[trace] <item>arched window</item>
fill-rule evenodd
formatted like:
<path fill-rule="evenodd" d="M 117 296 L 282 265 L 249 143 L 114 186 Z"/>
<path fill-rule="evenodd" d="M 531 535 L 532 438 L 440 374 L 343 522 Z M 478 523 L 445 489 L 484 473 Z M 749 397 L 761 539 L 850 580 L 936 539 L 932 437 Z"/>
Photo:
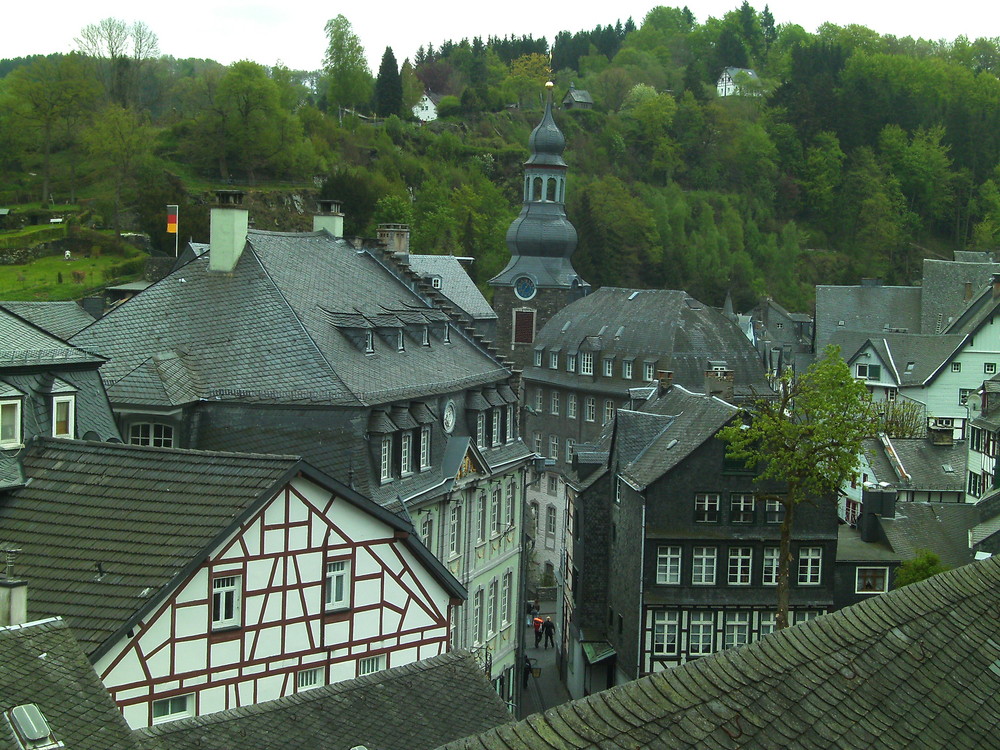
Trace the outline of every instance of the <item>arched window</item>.
<path fill-rule="evenodd" d="M 541 177 L 535 177 L 533 181 L 533 200 L 537 201 L 541 201 L 544 199 L 543 186 L 543 181 Z"/>
<path fill-rule="evenodd" d="M 558 183 L 556 178 L 546 178 L 546 201 L 554 201 L 558 200 L 557 196 L 558 190 Z"/>
<path fill-rule="evenodd" d="M 157 447 L 174 447 L 173 430 L 172 426 L 160 423 L 132 423 L 129 428 L 128 440 L 130 444 Z"/>

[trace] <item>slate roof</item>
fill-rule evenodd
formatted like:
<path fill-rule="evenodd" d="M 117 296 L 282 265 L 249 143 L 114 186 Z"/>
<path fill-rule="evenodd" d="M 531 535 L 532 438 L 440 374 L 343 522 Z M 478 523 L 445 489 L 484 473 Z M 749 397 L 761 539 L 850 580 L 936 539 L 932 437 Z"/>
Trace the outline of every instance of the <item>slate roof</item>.
<path fill-rule="evenodd" d="M 889 329 L 905 329 L 911 333 L 921 333 L 921 288 L 877 285 L 842 286 L 816 285 L 815 351 L 822 352 L 831 341 L 832 336 L 839 331 L 853 331 L 881 335 Z"/>
<path fill-rule="evenodd" d="M 694 393 L 675 385 L 656 400 L 643 406 L 643 412 L 618 410 L 619 423 L 616 432 L 616 456 L 621 474 L 633 483 L 643 488 L 663 476 L 713 435 L 735 416 L 737 408 L 717 398 Z"/>
<path fill-rule="evenodd" d="M 497 315 L 479 290 L 458 258 L 452 255 L 418 255 L 410 254 L 409 261 L 411 268 L 422 277 L 438 276 L 441 280 L 441 292 L 459 308 L 473 318 L 479 320 L 495 320 Z"/>
<path fill-rule="evenodd" d="M 401 280 L 385 260 L 322 231 L 296 234 L 253 231 L 232 274 L 209 271 L 207 254 L 195 258 L 74 337 L 75 344 L 111 358 L 102 370 L 112 402 L 128 403 L 151 392 L 152 357 L 174 355 L 185 367 L 186 390 L 162 375 L 164 392 L 172 388 L 186 398 L 286 404 L 363 405 L 451 391 L 508 377 L 510 373 L 498 359 L 456 330 L 447 346 L 436 338 L 426 348 L 408 334 L 404 352 L 397 351 L 394 331 L 405 325 L 414 336 L 426 321 L 443 322 L 448 316 L 414 291 L 415 283 Z M 351 337 L 351 332 L 376 326 L 386 335 L 376 337 L 375 353 L 366 355 L 363 342 Z"/>
<path fill-rule="evenodd" d="M 313 750 L 346 750 L 360 745 L 370 750 L 428 750 L 449 741 L 480 732 L 512 720 L 506 707 L 469 651 L 446 654 L 268 702 L 137 730 L 136 735 L 144 750 L 230 750 L 237 747 L 258 750 L 286 750 L 290 748 L 309 748 Z"/>
<path fill-rule="evenodd" d="M 975 551 L 970 548 L 969 532 L 980 524 L 982 512 L 974 503 L 945 503 L 897 502 L 895 506 L 895 518 L 880 518 L 882 532 L 893 550 L 905 559 L 912 559 L 922 550 L 930 550 L 938 555 L 944 565 L 953 568 L 968 564 L 975 559 Z"/>
<path fill-rule="evenodd" d="M 100 364 L 104 359 L 69 345 L 63 340 L 6 309 L 0 308 L 0 367 Z"/>
<path fill-rule="evenodd" d="M 935 445 L 925 438 L 892 438 L 890 442 L 910 480 L 903 482 L 897 480 L 894 484 L 917 490 L 923 490 L 953 492 L 963 492 L 965 488 L 966 474 L 967 446 L 963 443 L 954 443 L 950 445 Z"/>
<path fill-rule="evenodd" d="M 68 621 L 85 652 L 91 654 L 157 600 L 163 589 L 203 559 L 213 541 L 275 492 L 299 465 L 298 458 L 165 449 L 49 438 L 36 441 L 26 449 L 22 462 L 30 483 L 0 499 L 0 540 L 14 543 L 22 549 L 14 570 L 29 580 L 29 618 L 60 616 Z"/>
<path fill-rule="evenodd" d="M 830 343 L 841 346 L 841 353 L 847 363 L 864 362 L 868 360 L 857 359 L 856 355 L 870 343 L 880 359 L 889 370 L 885 375 L 891 375 L 893 380 L 901 386 L 922 385 L 928 382 L 964 345 L 968 337 L 964 334 L 943 334 L 933 335 L 888 333 L 875 336 L 853 332 L 845 332 L 832 335 Z"/>
<path fill-rule="evenodd" d="M 75 302 L 71 301 L 39 302 L 25 301 L 10 301 L 0 303 L 3 308 L 60 339 L 68 339 L 93 322 L 94 318 Z"/>
<path fill-rule="evenodd" d="M 994 616 L 1000 603 L 1000 558 L 992 558 L 953 570 L 768 636 L 745 647 L 723 651 L 553 709 L 445 746 L 449 750 L 477 750 L 657 748 L 840 748 L 844 750 L 973 750 L 993 744 L 1000 719 L 1000 621 Z"/>
<path fill-rule="evenodd" d="M 971 300 L 976 295 L 990 282 L 992 274 L 1000 271 L 1000 265 L 979 253 L 956 253 L 956 261 L 927 259 L 923 260 L 921 310 L 921 332 L 928 334 L 941 333 L 952 323 Z M 970 255 L 976 260 L 965 260 Z"/>
<path fill-rule="evenodd" d="M 55 739 L 73 750 L 135 750 L 138 745 L 122 715 L 65 623 L 58 619 L 48 619 L 11 627 L 0 627 L 0 713 L 5 715 L 13 707 L 26 704 L 36 704 L 47 721 Z M 0 720 L 0 750 L 23 750 L 6 720 Z"/>
<path fill-rule="evenodd" d="M 600 349 L 602 357 L 635 358 L 633 381 L 613 381 L 615 386 L 641 384 L 643 360 L 656 360 L 658 369 L 674 371 L 674 382 L 690 389 L 703 390 L 708 361 L 723 360 L 734 373 L 736 395 L 765 394 L 771 392 L 759 357 L 751 344 L 736 325 L 719 311 L 703 304 L 681 290 L 643 290 L 603 287 L 558 311 L 537 334 L 534 348 L 559 349 L 565 352 L 577 351 L 584 346 Z M 583 382 L 599 384 L 608 378 L 586 381 L 575 373 L 532 366 L 525 371 L 526 379 L 571 388 L 580 388 Z M 594 362 L 594 372 L 600 374 L 600 362 Z M 620 365 L 616 364 L 616 375 L 620 374 Z"/>

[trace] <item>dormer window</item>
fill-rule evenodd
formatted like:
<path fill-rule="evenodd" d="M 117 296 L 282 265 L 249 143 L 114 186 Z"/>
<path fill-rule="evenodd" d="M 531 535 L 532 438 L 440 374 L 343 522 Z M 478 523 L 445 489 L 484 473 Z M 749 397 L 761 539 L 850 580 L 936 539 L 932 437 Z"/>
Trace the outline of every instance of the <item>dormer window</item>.
<path fill-rule="evenodd" d="M 365 352 L 369 354 L 374 352 L 374 334 L 372 330 L 367 330 L 365 334 Z"/>
<path fill-rule="evenodd" d="M 52 417 L 52 436 L 58 438 L 73 438 L 75 434 L 75 396 L 58 396 L 53 398 Z"/>
<path fill-rule="evenodd" d="M 426 325 L 422 329 L 422 346 L 430 346 L 430 336 L 429 329 Z"/>
<path fill-rule="evenodd" d="M 400 352 L 404 351 L 405 347 L 404 334 L 404 330 L 400 329 L 397 334 L 397 350 Z"/>
<path fill-rule="evenodd" d="M 580 375 L 593 375 L 593 352 L 582 352 L 580 356 Z"/>
<path fill-rule="evenodd" d="M 0 402 L 0 448 L 6 448 L 21 445 L 21 400 L 9 400 Z"/>
<path fill-rule="evenodd" d="M 431 284 L 432 288 L 440 290 L 442 287 L 442 281 L 441 277 L 435 276 L 431 278 Z"/>
<path fill-rule="evenodd" d="M 542 350 L 536 350 L 534 353 L 534 366 L 539 367 L 543 366 L 542 365 L 543 354 Z"/>

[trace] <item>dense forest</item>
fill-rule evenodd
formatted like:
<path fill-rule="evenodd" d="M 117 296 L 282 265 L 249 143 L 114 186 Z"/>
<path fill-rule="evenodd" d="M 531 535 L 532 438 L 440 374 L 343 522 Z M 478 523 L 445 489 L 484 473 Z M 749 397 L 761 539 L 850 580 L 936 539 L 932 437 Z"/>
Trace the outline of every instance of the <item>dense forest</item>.
<path fill-rule="evenodd" d="M 206 241 L 206 193 L 232 183 L 262 190 L 319 191 L 344 202 L 348 233 L 371 235 L 380 221 L 410 222 L 414 252 L 473 255 L 476 280 L 482 285 L 506 262 L 505 230 L 519 209 L 522 164 L 527 156 L 527 137 L 540 116 L 546 80 L 554 80 L 557 105 L 571 85 L 591 93 L 595 108 L 555 112 L 566 138 L 570 177 L 566 208 L 581 237 L 574 264 L 592 284 L 681 288 L 714 305 L 729 291 L 742 309 L 766 293 L 792 309 L 808 310 L 815 283 L 855 283 L 864 275 L 896 283 L 912 283 L 924 257 L 949 257 L 957 249 L 993 250 L 1000 232 L 1000 38 L 934 42 L 880 35 L 864 27 L 824 25 L 814 34 L 744 3 L 723 17 L 698 21 L 687 8 L 657 7 L 638 23 L 629 19 L 586 31 L 562 32 L 552 41 L 530 37 L 446 40 L 424 45 L 400 65 L 390 48 L 373 74 L 348 19 L 340 15 L 326 25 L 329 49 L 315 71 L 296 71 L 244 61 L 228 65 L 160 54 L 154 29 L 109 18 L 82 29 L 74 53 L 0 61 L 0 205 L 85 204 L 89 222 L 149 233 L 155 246 L 173 249 L 164 229 L 164 204 L 179 202 L 187 233 Z M 425 89 L 441 96 L 438 121 L 421 126 L 409 113 Z M 728 66 L 755 71 L 737 75 L 740 95 L 718 97 L 715 82 Z"/>

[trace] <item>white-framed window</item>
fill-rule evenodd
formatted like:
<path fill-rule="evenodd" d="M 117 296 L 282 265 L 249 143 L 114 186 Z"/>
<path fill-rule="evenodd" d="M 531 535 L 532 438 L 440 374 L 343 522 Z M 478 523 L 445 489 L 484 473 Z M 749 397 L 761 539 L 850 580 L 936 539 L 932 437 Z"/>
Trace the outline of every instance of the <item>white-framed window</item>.
<path fill-rule="evenodd" d="M 593 375 L 593 352 L 580 352 L 580 375 Z"/>
<path fill-rule="evenodd" d="M 557 475 L 553 474 L 547 474 L 547 494 L 551 496 L 556 496 L 558 492 L 558 479 Z"/>
<path fill-rule="evenodd" d="M 476 415 L 476 445 L 479 447 L 485 447 L 485 414 L 480 410 Z"/>
<path fill-rule="evenodd" d="M 428 326 L 423 326 L 421 330 L 421 340 L 422 346 L 430 346 L 430 335 Z"/>
<path fill-rule="evenodd" d="M 405 343 L 404 330 L 400 329 L 397 333 L 397 351 L 402 352 L 405 348 Z"/>
<path fill-rule="evenodd" d="M 567 438 L 565 444 L 565 459 L 567 463 L 571 463 L 576 444 L 576 440 L 572 438 Z"/>
<path fill-rule="evenodd" d="M 188 694 L 155 700 L 151 703 L 152 724 L 158 724 L 192 716 L 194 707 L 194 694 Z"/>
<path fill-rule="evenodd" d="M 951 363 L 951 371 L 956 373 L 961 372 L 962 368 L 961 362 L 956 361 Z"/>
<path fill-rule="evenodd" d="M 350 561 L 346 559 L 327 561 L 325 568 L 324 589 L 324 609 L 328 611 L 346 608 L 350 606 Z M 428 523 L 427 533 L 429 537 L 432 524 Z"/>
<path fill-rule="evenodd" d="M 535 404 L 534 404 L 536 412 L 542 412 L 544 404 L 544 390 L 540 387 L 535 390 Z"/>
<path fill-rule="evenodd" d="M 476 517 L 477 519 L 477 541 L 481 543 L 486 541 L 487 537 L 487 512 L 486 497 L 485 493 L 481 492 L 477 495 Z"/>
<path fill-rule="evenodd" d="M 577 354 L 570 354 L 568 353 L 566 357 L 566 370 L 569 372 L 575 372 L 577 368 L 577 362 L 578 358 Z"/>
<path fill-rule="evenodd" d="M 502 413 L 500 407 L 495 407 L 492 411 L 492 421 L 491 442 L 494 447 L 499 446 L 502 441 Z"/>
<path fill-rule="evenodd" d="M 773 499 L 767 499 L 765 502 L 765 522 L 770 524 L 783 522 L 785 514 L 785 510 L 784 506 L 780 501 Z"/>
<path fill-rule="evenodd" d="M 425 513 L 421 522 L 420 534 L 421 540 L 426 547 L 433 553 L 434 552 L 432 535 L 433 533 L 433 518 L 429 512 Z"/>
<path fill-rule="evenodd" d="M 574 392 L 567 395 L 567 417 L 570 419 L 577 419 L 577 396 Z"/>
<path fill-rule="evenodd" d="M 981 474 L 974 472 L 969 472 L 968 477 L 968 493 L 970 496 L 978 498 L 982 495 L 984 484 L 983 476 Z"/>
<path fill-rule="evenodd" d="M 585 402 L 585 412 L 584 419 L 588 422 L 594 422 L 596 419 L 596 398 L 593 396 L 587 396 Z"/>
<path fill-rule="evenodd" d="M 546 509 L 546 535 L 550 537 L 555 537 L 557 525 L 557 512 L 554 505 L 548 505 Z"/>
<path fill-rule="evenodd" d="M 324 669 L 321 667 L 307 669 L 301 670 L 296 673 L 296 691 L 300 692 L 319 687 L 324 684 Z"/>
<path fill-rule="evenodd" d="M 984 365 L 984 373 L 989 375 L 996 374 L 997 370 L 997 362 L 985 362 Z"/>
<path fill-rule="evenodd" d="M 778 572 L 780 549 L 777 547 L 765 547 L 763 550 L 763 561 L 762 584 L 766 586 L 776 586 L 778 582 Z"/>
<path fill-rule="evenodd" d="M 513 589 L 513 573 L 509 570 L 503 574 L 503 582 L 501 590 L 501 598 L 500 611 L 501 627 L 506 627 L 511 621 L 511 601 Z"/>
<path fill-rule="evenodd" d="M 746 524 L 753 523 L 754 519 L 755 502 L 753 493 L 734 493 L 730 495 L 730 522 L 736 524 Z"/>
<path fill-rule="evenodd" d="M 714 640 L 714 614 L 710 612 L 692 612 L 689 619 L 688 638 L 688 653 L 692 656 L 706 655 L 713 652 Z"/>
<path fill-rule="evenodd" d="M 731 547 L 729 550 L 728 573 L 728 583 L 731 585 L 749 585 L 751 581 L 752 557 L 752 547 Z"/>
<path fill-rule="evenodd" d="M 969 397 L 976 391 L 974 389 L 959 388 L 959 404 L 967 404 Z"/>
<path fill-rule="evenodd" d="M 609 399 L 604 401 L 604 415 L 603 424 L 607 424 L 614 419 L 615 411 L 615 404 L 613 400 Z"/>
<path fill-rule="evenodd" d="M 241 622 L 242 575 L 229 575 L 213 578 L 212 584 L 211 630 L 216 630 L 239 627 Z"/>
<path fill-rule="evenodd" d="M 822 553 L 822 547 L 801 547 L 799 552 L 798 581 L 799 585 L 819 585 L 821 581 Z"/>
<path fill-rule="evenodd" d="M 815 619 L 823 614 L 823 611 L 811 610 L 802 610 L 790 613 L 791 624 L 797 625 Z"/>
<path fill-rule="evenodd" d="M 655 362 L 643 362 L 643 380 L 646 382 L 652 382 L 654 378 L 655 372 Z"/>
<path fill-rule="evenodd" d="M 174 431 L 172 426 L 160 423 L 134 423 L 129 426 L 128 443 L 134 445 L 141 445 L 155 447 L 174 447 Z"/>
<path fill-rule="evenodd" d="M 725 649 L 741 646 L 750 642 L 750 612 L 736 611 L 738 612 L 726 612 L 724 618 L 724 638 L 723 645 Z"/>
<path fill-rule="evenodd" d="M 668 611 L 658 610 L 653 612 L 652 651 L 654 655 L 669 656 L 677 655 L 678 647 L 679 613 L 675 611 Z"/>
<path fill-rule="evenodd" d="M 543 355 L 543 351 L 540 349 L 534 351 L 534 366 L 538 367 L 542 367 Z"/>
<path fill-rule="evenodd" d="M 633 362 L 630 360 L 624 360 L 622 363 L 622 377 L 625 379 L 632 379 L 633 375 Z"/>
<path fill-rule="evenodd" d="M 374 353 L 374 332 L 370 330 L 367 330 L 365 336 L 365 353 L 368 354 Z"/>
<path fill-rule="evenodd" d="M 764 612 L 760 614 L 760 620 L 759 633 L 760 637 L 773 633 L 776 627 L 776 613 L 772 611 L 770 612 Z"/>
<path fill-rule="evenodd" d="M 885 593 L 888 589 L 888 567 L 858 567 L 856 574 L 856 586 L 855 593 L 862 594 L 876 594 Z"/>
<path fill-rule="evenodd" d="M 693 548 L 692 563 L 692 585 L 714 585 L 716 578 L 716 561 L 717 551 L 715 546 L 697 546 Z"/>
<path fill-rule="evenodd" d="M 489 591 L 487 601 L 487 612 L 488 634 L 491 636 L 498 632 L 498 624 L 497 620 L 498 608 L 498 583 L 496 579 L 492 579 L 489 585 Z"/>
<path fill-rule="evenodd" d="M 536 454 L 541 455 L 542 451 L 542 435 L 538 430 L 533 432 L 532 440 L 533 452 Z"/>
<path fill-rule="evenodd" d="M 364 657 L 358 660 L 358 676 L 368 675 L 380 671 L 384 669 L 384 655 L 374 655 L 376 656 Z"/>
<path fill-rule="evenodd" d="M 380 479 L 384 482 L 392 479 L 392 435 L 384 435 L 381 440 L 380 463 Z"/>
<path fill-rule="evenodd" d="M 506 407 L 506 441 L 509 442 L 513 441 L 515 437 L 515 413 L 513 404 L 508 404 Z"/>
<path fill-rule="evenodd" d="M 451 344 L 450 337 L 450 333 L 451 325 L 449 322 L 445 322 L 443 330 L 443 344 Z"/>
<path fill-rule="evenodd" d="M 720 495 L 716 493 L 697 493 L 695 496 L 694 509 L 694 519 L 696 523 L 717 523 L 719 520 Z"/>
<path fill-rule="evenodd" d="M 560 391 L 553 390 L 550 395 L 550 413 L 553 415 L 559 415 L 560 411 Z"/>
<path fill-rule="evenodd" d="M 420 429 L 419 454 L 419 464 L 421 471 L 430 468 L 431 464 L 430 450 L 431 444 L 431 429 L 430 425 L 422 425 Z"/>
<path fill-rule="evenodd" d="M 602 370 L 603 376 L 608 377 L 612 377 L 614 369 L 614 360 L 611 358 L 602 358 Z"/>
<path fill-rule="evenodd" d="M 52 414 L 52 436 L 58 438 L 73 438 L 75 433 L 75 395 L 53 397 Z"/>
<path fill-rule="evenodd" d="M 478 588 L 475 593 L 473 599 L 473 635 L 475 644 L 480 644 L 484 641 L 483 624 L 483 615 L 484 593 L 483 588 Z"/>
<path fill-rule="evenodd" d="M 20 445 L 22 429 L 21 424 L 21 404 L 20 400 L 12 400 L 0 402 L 0 445 L 7 446 Z"/>
<path fill-rule="evenodd" d="M 453 556 L 459 554 L 461 550 L 461 506 L 456 503 L 452 503 L 449 515 L 449 554 Z"/>
<path fill-rule="evenodd" d="M 856 366 L 856 375 L 858 379 L 877 381 L 881 379 L 881 365 L 876 364 L 858 363 Z"/>
<path fill-rule="evenodd" d="M 559 437 L 552 433 L 549 437 L 549 445 L 548 458 L 550 459 L 557 460 L 559 456 Z"/>
<path fill-rule="evenodd" d="M 682 550 L 680 546 L 670 546 L 662 545 L 657 547 L 656 578 L 656 583 L 662 585 L 679 585 L 681 581 L 681 558 Z"/>
<path fill-rule="evenodd" d="M 506 529 L 513 528 L 515 521 L 515 509 L 516 491 L 514 482 L 512 481 L 507 484 L 507 491 L 505 495 L 504 518 L 504 525 Z"/>
<path fill-rule="evenodd" d="M 549 369 L 558 369 L 559 361 L 559 356 L 558 352 L 550 352 L 549 357 Z"/>
<path fill-rule="evenodd" d="M 616 475 L 615 480 L 615 491 L 614 500 L 616 505 L 620 505 L 622 500 L 624 482 L 620 475 Z"/>
<path fill-rule="evenodd" d="M 442 278 L 434 275 L 431 279 L 431 284 L 432 288 L 440 290 L 442 287 Z M 427 105 L 422 103 L 421 108 L 423 110 L 427 110 Z"/>
<path fill-rule="evenodd" d="M 492 491 L 491 496 L 491 534 L 494 536 L 499 535 L 503 529 L 502 522 L 502 508 L 501 499 L 502 491 L 500 486 L 496 486 Z"/>
<path fill-rule="evenodd" d="M 888 402 L 895 402 L 897 399 L 898 390 L 895 388 L 885 388 L 885 400 Z"/>
<path fill-rule="evenodd" d="M 412 450 L 413 438 L 412 433 L 408 431 L 404 431 L 400 437 L 400 473 L 402 477 L 412 473 Z"/>

